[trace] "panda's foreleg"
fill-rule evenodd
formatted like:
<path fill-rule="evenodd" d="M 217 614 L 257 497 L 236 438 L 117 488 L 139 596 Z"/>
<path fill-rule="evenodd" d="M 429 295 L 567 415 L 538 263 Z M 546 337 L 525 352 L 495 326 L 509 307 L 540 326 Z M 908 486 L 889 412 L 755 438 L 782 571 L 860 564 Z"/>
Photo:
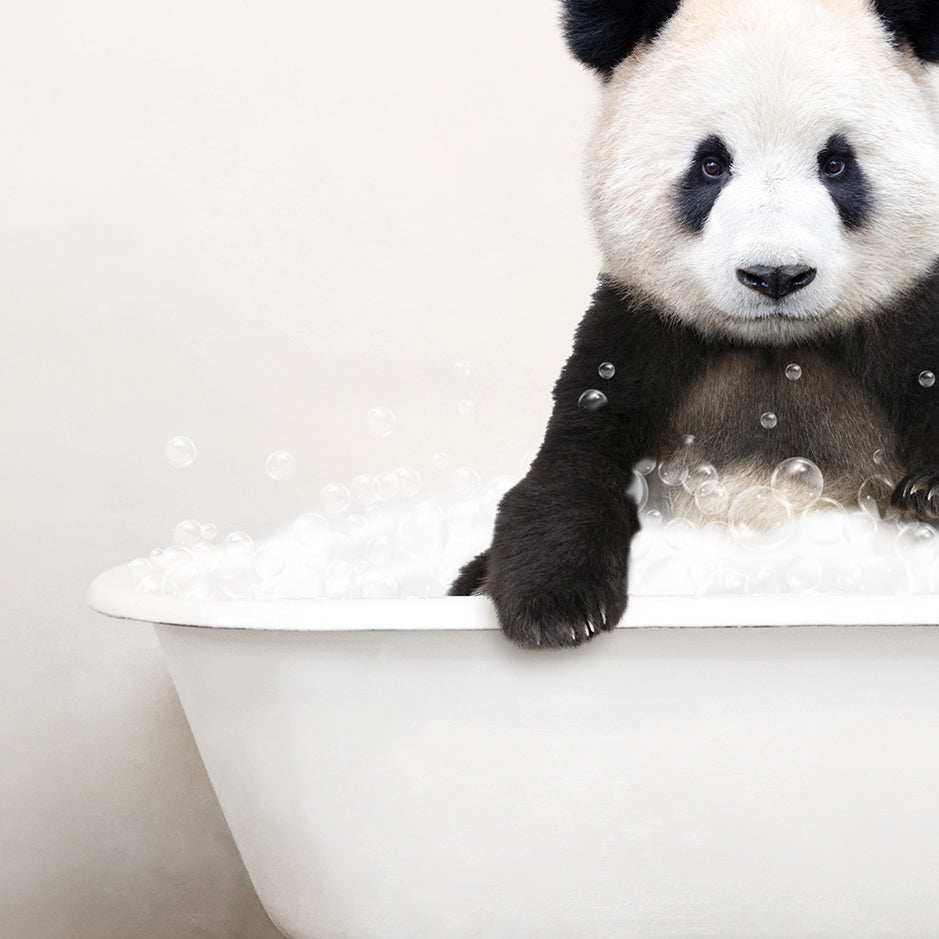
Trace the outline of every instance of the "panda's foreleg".
<path fill-rule="evenodd" d="M 542 648 L 576 645 L 615 626 L 626 608 L 629 543 L 639 527 L 637 508 L 630 491 L 635 463 L 651 453 L 679 394 L 706 357 L 689 331 L 669 324 L 656 312 L 627 301 L 610 286 L 602 286 L 577 333 L 574 350 L 554 389 L 555 406 L 541 447 L 526 477 L 504 496 L 497 515 L 490 551 L 465 567 L 451 592 L 484 591 L 492 597 L 505 635 L 521 646 Z M 610 363 L 616 367 L 613 378 L 602 378 L 597 369 Z M 603 400 L 583 397 L 585 391 L 603 391 Z"/>

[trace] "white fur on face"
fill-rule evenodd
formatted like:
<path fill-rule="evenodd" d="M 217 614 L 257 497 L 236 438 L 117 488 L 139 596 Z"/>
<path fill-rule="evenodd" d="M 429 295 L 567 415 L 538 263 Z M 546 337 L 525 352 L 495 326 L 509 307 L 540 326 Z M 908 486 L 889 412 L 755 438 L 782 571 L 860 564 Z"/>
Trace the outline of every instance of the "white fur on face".
<path fill-rule="evenodd" d="M 936 75 L 909 54 L 896 50 L 865 0 L 685 0 L 659 36 L 620 65 L 604 88 L 604 101 L 587 164 L 588 193 L 604 261 L 604 272 L 651 295 L 681 319 L 704 330 L 756 341 L 788 342 L 836 328 L 872 312 L 919 280 L 939 257 L 939 107 Z M 690 166 L 699 143 L 713 135 L 725 142 L 733 161 L 730 175 L 699 234 L 686 232 L 678 218 L 676 188 Z M 854 230 L 847 229 L 818 172 L 818 155 L 836 134 L 847 139 L 866 178 L 872 206 L 865 221 Z M 736 270 L 753 266 L 804 265 L 818 270 L 814 282 L 776 302 L 739 283 Z"/>

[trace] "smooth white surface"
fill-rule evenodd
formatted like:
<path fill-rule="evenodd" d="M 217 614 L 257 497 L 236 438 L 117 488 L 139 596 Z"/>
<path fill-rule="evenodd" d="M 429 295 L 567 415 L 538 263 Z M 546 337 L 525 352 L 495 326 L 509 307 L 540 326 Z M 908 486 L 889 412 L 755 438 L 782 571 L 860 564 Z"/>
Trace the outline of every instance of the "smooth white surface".
<path fill-rule="evenodd" d="M 125 565 L 100 574 L 89 588 L 88 601 L 93 608 L 107 615 L 156 623 L 265 630 L 491 630 L 499 628 L 494 609 L 487 597 L 454 597 L 423 599 L 369 599 L 187 600 L 136 591 L 130 569 Z M 684 597 L 666 596 L 632 596 L 620 628 L 665 627 L 748 627 L 823 625 L 939 625 L 939 609 L 934 595 L 861 596 L 784 594 L 772 595 Z"/>
<path fill-rule="evenodd" d="M 291 939 L 797 939 L 930 939 L 939 920 L 939 757 L 939 629 L 906 627 L 684 630 L 620 629 L 574 651 L 529 653 L 511 647 L 494 630 L 254 631 L 161 626 L 156 630 L 217 795 L 259 896 L 274 921 Z"/>

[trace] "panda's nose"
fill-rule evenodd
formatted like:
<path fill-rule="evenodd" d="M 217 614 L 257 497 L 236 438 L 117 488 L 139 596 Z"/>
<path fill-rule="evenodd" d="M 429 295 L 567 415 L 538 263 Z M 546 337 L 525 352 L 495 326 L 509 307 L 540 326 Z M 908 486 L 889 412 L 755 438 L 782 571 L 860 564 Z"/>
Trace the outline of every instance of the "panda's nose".
<path fill-rule="evenodd" d="M 747 269 L 737 269 L 737 278 L 744 285 L 776 300 L 780 299 L 808 285 L 816 276 L 816 269 L 804 266 L 790 265 L 775 267 L 755 265 Z"/>

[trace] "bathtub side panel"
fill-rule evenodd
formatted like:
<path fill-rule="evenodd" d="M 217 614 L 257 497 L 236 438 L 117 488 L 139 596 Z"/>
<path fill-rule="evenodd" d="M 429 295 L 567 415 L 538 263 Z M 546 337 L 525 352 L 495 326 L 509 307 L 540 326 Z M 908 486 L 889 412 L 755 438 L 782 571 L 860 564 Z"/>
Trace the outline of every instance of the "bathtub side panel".
<path fill-rule="evenodd" d="M 684 939 L 695 937 L 794 939 L 828 936 L 932 937 L 939 919 L 939 759 L 939 629 L 902 627 L 705 630 L 622 630 L 570 653 L 522 653 L 491 632 L 260 633 L 175 627 L 157 627 L 174 680 L 226 817 L 263 904 L 284 934 L 299 939 Z"/>

